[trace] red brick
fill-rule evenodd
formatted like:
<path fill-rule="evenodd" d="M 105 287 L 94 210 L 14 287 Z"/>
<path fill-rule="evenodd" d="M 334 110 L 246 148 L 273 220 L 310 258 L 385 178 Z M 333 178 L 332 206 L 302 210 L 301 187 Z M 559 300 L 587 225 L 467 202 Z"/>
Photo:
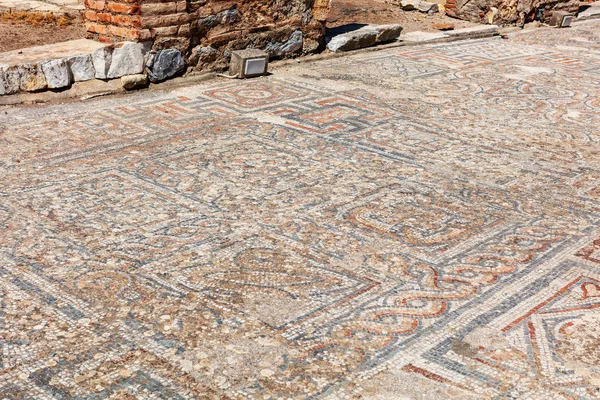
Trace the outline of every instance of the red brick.
<path fill-rule="evenodd" d="M 107 34 L 108 30 L 107 26 L 96 23 L 90 22 L 86 22 L 86 28 L 88 32 L 102 34 Z"/>
<path fill-rule="evenodd" d="M 98 11 L 104 10 L 106 3 L 104 0 L 85 0 L 85 6 L 87 9 L 96 10 L 100 10 Z"/>
<path fill-rule="evenodd" d="M 124 4 L 122 3 L 111 2 L 109 3 L 108 4 L 108 9 L 113 12 L 117 13 L 126 14 L 140 14 L 141 8 L 139 5 Z"/>
<path fill-rule="evenodd" d="M 139 28 L 142 26 L 141 20 L 140 16 L 117 15 L 112 15 L 114 16 L 111 16 L 111 22 L 116 25 L 123 26 L 127 26 Z"/>
<path fill-rule="evenodd" d="M 97 22 L 104 23 L 111 23 L 112 21 L 112 14 L 108 13 L 98 13 L 97 16 Z"/>
<path fill-rule="evenodd" d="M 139 40 L 141 36 L 141 33 L 139 29 L 134 29 L 123 27 L 109 26 L 109 31 L 111 35 L 116 36 L 129 40 Z"/>
<path fill-rule="evenodd" d="M 114 36 L 128 40 L 137 41 L 142 41 L 150 39 L 151 37 L 150 31 L 145 29 L 132 28 L 115 26 L 109 26 L 108 29 L 110 34 Z"/>
<path fill-rule="evenodd" d="M 93 22 L 97 21 L 97 13 L 94 11 L 90 10 L 86 10 L 84 14 L 86 20 Z"/>

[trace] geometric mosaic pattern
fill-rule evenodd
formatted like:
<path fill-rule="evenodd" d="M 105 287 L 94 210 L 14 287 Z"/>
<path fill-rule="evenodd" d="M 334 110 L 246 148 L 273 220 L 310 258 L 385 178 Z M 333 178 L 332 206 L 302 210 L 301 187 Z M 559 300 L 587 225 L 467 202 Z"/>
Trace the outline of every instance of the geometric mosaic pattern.
<path fill-rule="evenodd" d="M 600 152 L 600 36 L 600 23 L 591 21 L 563 30 L 541 30 L 492 39 L 390 49 L 280 68 L 270 77 L 234 82 L 216 81 L 198 86 L 40 108 L 12 108 L 0 113 L 0 397 L 10 399 L 584 399 L 600 399 Z"/>

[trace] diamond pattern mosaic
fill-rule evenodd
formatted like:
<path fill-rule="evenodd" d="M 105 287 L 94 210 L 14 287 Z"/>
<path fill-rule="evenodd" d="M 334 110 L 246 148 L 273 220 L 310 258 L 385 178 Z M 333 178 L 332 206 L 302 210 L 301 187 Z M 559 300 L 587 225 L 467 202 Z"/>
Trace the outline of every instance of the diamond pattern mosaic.
<path fill-rule="evenodd" d="M 216 81 L 200 86 L 37 108 L 12 108 L 0 117 L 0 399 L 599 399 L 600 395 L 600 84 L 600 22 L 589 21 L 564 30 L 542 30 L 498 38 L 384 50 L 277 68 L 270 77 L 241 81 Z"/>

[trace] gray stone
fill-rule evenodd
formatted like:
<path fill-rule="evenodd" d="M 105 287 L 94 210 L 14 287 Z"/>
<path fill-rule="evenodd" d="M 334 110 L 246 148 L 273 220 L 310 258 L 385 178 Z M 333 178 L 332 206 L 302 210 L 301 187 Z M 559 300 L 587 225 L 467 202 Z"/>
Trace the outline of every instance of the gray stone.
<path fill-rule="evenodd" d="M 146 64 L 149 78 L 151 82 L 156 82 L 168 79 L 178 74 L 184 70 L 186 66 L 185 61 L 180 51 L 175 49 L 169 49 L 156 52 L 152 52 L 150 53 Z"/>
<path fill-rule="evenodd" d="M 591 3 L 580 6 L 579 11 L 577 15 L 577 20 L 582 20 L 600 17 L 600 0 L 595 2 Z"/>
<path fill-rule="evenodd" d="M 222 12 L 218 14 L 222 24 L 232 24 L 237 22 L 241 19 L 239 11 L 236 9 L 231 9 Z"/>
<path fill-rule="evenodd" d="M 401 6 L 403 10 L 408 11 L 417 10 L 426 13 L 433 13 L 439 11 L 439 5 L 435 3 L 428 2 L 420 0 L 401 0 Z"/>
<path fill-rule="evenodd" d="M 403 29 L 401 25 L 395 24 L 390 25 L 368 25 L 356 30 L 336 35 L 329 40 L 327 46 L 330 50 L 336 52 L 354 50 L 374 45 L 378 43 L 388 42 L 398 39 Z"/>
<path fill-rule="evenodd" d="M 122 87 L 128 90 L 144 87 L 148 85 L 148 78 L 146 74 L 137 74 L 133 75 L 128 75 L 121 77 L 121 81 Z"/>
<path fill-rule="evenodd" d="M 338 35 L 330 39 L 327 45 L 328 49 L 334 52 L 347 51 L 373 46 L 377 43 L 377 39 L 378 33 L 376 29 L 366 27 L 350 32 Z"/>
<path fill-rule="evenodd" d="M 92 54 L 92 61 L 95 72 L 95 79 L 107 79 L 109 70 L 111 65 L 113 49 L 109 47 L 105 47 L 97 50 Z"/>
<path fill-rule="evenodd" d="M 201 67 L 216 60 L 219 53 L 218 50 L 211 47 L 203 46 L 198 46 L 191 50 L 191 54 L 189 58 L 190 65 Z"/>
<path fill-rule="evenodd" d="M 65 59 L 71 74 L 72 81 L 77 82 L 90 80 L 95 78 L 95 71 L 94 66 L 92 62 L 92 55 L 88 54 L 88 55 L 75 56 L 71 57 Z"/>
<path fill-rule="evenodd" d="M 0 96 L 4 95 L 6 94 L 5 83 L 5 79 L 4 77 L 6 66 L 0 66 Z"/>
<path fill-rule="evenodd" d="M 46 79 L 47 87 L 51 89 L 57 89 L 67 87 L 71 84 L 70 73 L 67 64 L 64 60 L 52 60 L 40 64 L 42 70 Z"/>
<path fill-rule="evenodd" d="M 417 3 L 421 0 L 402 0 L 400 3 L 401 8 L 405 11 L 412 11 L 416 9 L 416 3 Z"/>
<path fill-rule="evenodd" d="M 378 34 L 376 39 L 377 43 L 381 43 L 393 41 L 398 39 L 403 29 L 402 25 L 396 24 L 392 24 L 388 25 L 377 25 Z"/>
<path fill-rule="evenodd" d="M 45 76 L 42 70 L 38 64 L 23 64 L 16 67 L 19 75 L 19 87 L 21 91 L 26 91 L 30 92 L 35 91 L 42 90 L 47 88 L 47 84 Z"/>
<path fill-rule="evenodd" d="M 108 79 L 118 78 L 127 75 L 141 74 L 144 69 L 145 46 L 141 43 L 129 42 L 125 42 L 119 47 L 113 49 L 110 66 L 106 75 Z"/>
<path fill-rule="evenodd" d="M 285 43 L 275 42 L 277 43 L 270 43 L 265 47 L 265 51 L 269 53 L 270 57 L 281 57 L 299 52 L 303 49 L 303 34 L 301 30 L 296 30 Z"/>
<path fill-rule="evenodd" d="M 218 25 L 220 21 L 219 20 L 217 15 L 211 15 L 206 17 L 198 19 L 197 23 L 200 28 L 210 29 Z"/>
<path fill-rule="evenodd" d="M 4 95 L 13 94 L 19 92 L 19 75 L 16 67 L 0 66 L 0 95 Z"/>
<path fill-rule="evenodd" d="M 206 17 L 198 19 L 197 21 L 199 29 L 205 31 L 213 28 L 220 24 L 233 24 L 237 22 L 241 19 L 239 11 L 236 9 L 231 9 L 222 11 L 216 14 L 210 15 Z"/>
<path fill-rule="evenodd" d="M 425 2 L 426 1 L 421 1 L 417 3 L 417 9 L 421 12 L 426 13 L 430 13 L 430 14 L 439 12 L 439 5 L 435 3 Z"/>

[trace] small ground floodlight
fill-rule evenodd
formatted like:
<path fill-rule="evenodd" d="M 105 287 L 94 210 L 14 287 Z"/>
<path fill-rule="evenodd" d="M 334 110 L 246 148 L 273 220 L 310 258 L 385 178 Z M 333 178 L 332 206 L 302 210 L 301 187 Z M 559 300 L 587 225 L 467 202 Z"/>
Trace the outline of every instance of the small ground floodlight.
<path fill-rule="evenodd" d="M 247 49 L 245 50 L 233 51 L 231 57 L 230 70 L 229 74 L 238 78 L 250 78 L 264 75 L 267 73 L 269 58 L 268 53 L 257 49 Z"/>
<path fill-rule="evenodd" d="M 549 21 L 549 25 L 561 28 L 570 27 L 573 20 L 573 15 L 565 11 L 553 11 Z"/>

